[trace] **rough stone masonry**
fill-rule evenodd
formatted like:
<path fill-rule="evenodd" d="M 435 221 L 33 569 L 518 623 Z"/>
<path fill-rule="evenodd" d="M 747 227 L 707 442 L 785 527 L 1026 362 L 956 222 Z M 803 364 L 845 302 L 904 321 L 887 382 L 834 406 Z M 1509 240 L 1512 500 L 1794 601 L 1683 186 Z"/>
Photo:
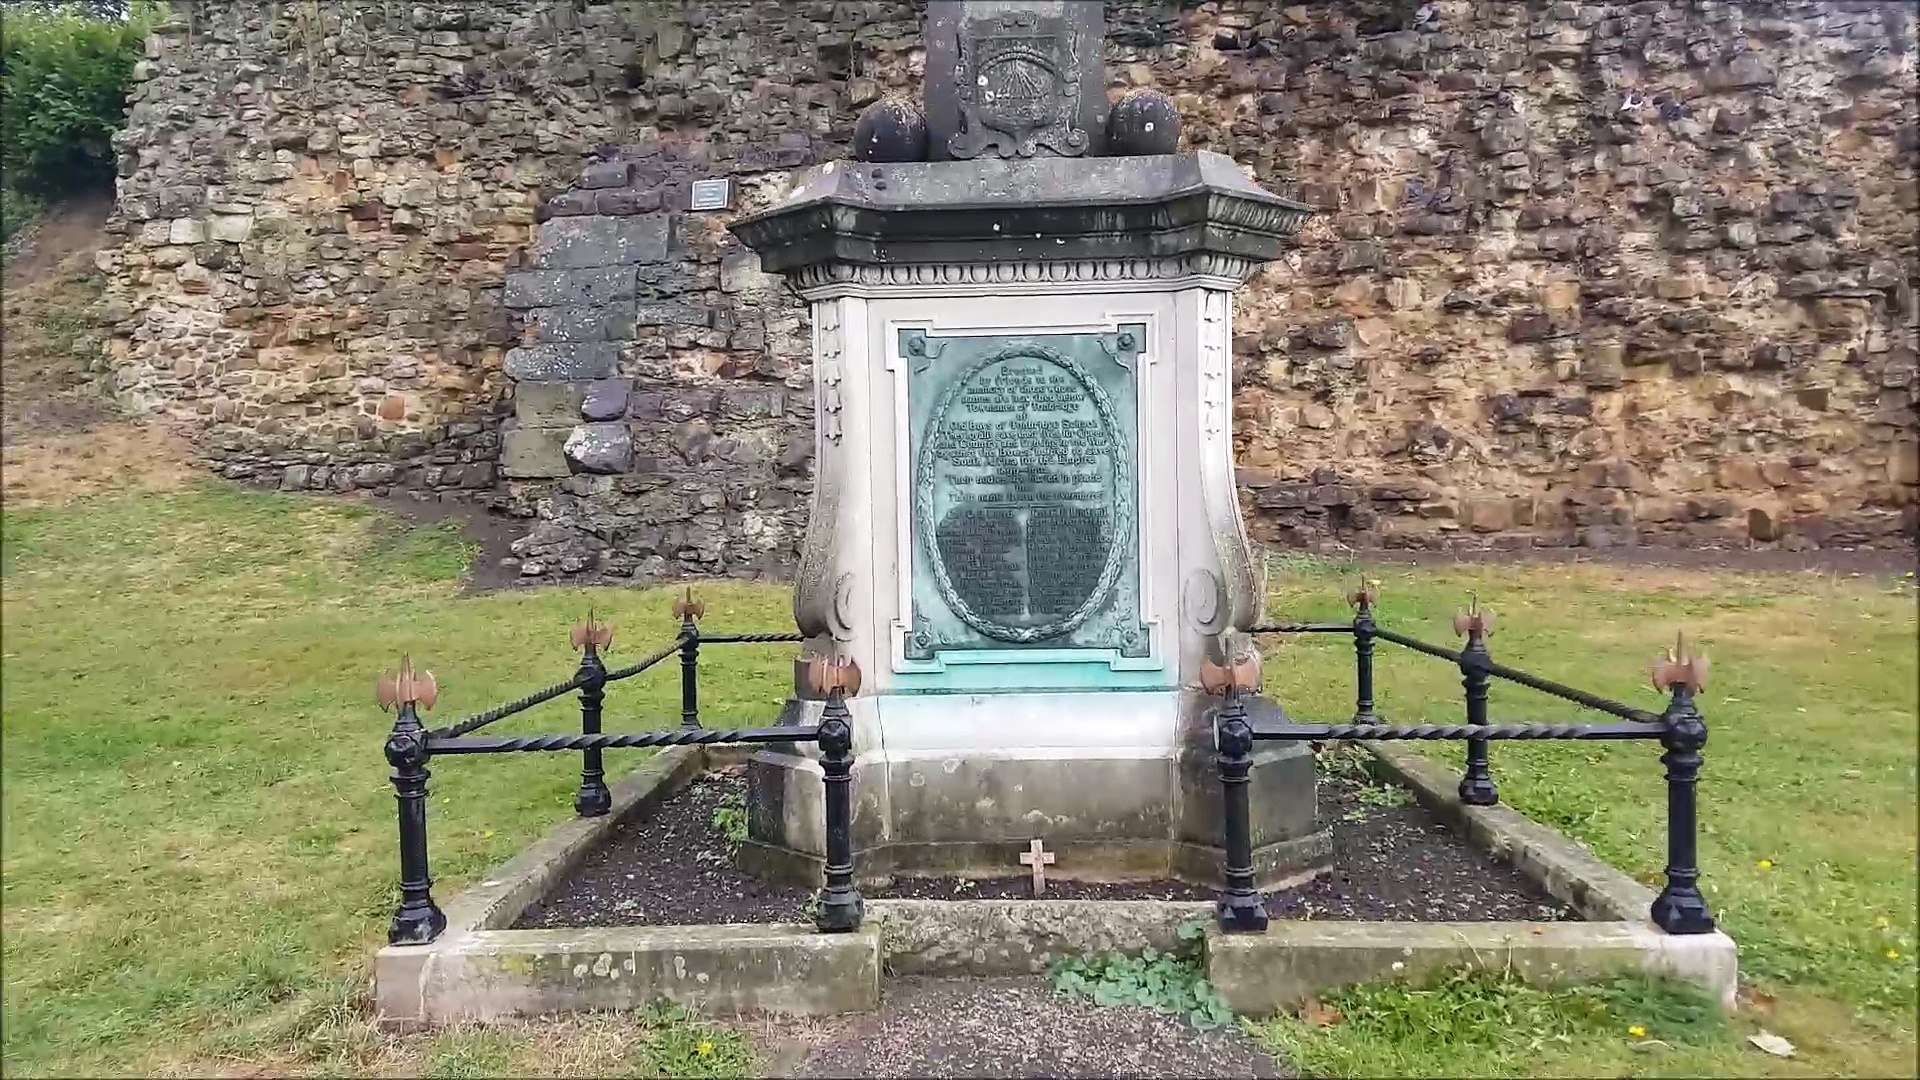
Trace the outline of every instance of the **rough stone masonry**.
<path fill-rule="evenodd" d="M 1299 6 L 1225 1 L 1107 4 L 1109 93 L 1148 84 L 1175 94 L 1191 146 L 1231 154 L 1263 183 L 1319 206 L 1296 259 L 1269 269 L 1242 293 L 1235 346 L 1240 478 L 1250 519 L 1265 538 L 1291 544 L 1898 544 L 1916 531 L 1916 19 L 1906 2 L 1364 2 Z M 776 196 L 796 167 L 843 156 L 859 108 L 919 84 L 921 6 L 880 2 L 557 0 L 240 0 L 176 4 L 150 40 L 120 150 L 119 245 L 107 251 L 110 378 L 124 403 L 191 423 L 223 474 L 295 488 L 366 489 L 478 500 L 530 520 L 520 551 L 528 573 L 750 573 L 784 567 L 796 546 L 812 466 L 811 328 L 723 226 Z M 730 177 L 730 210 L 690 212 L 691 183 Z"/>

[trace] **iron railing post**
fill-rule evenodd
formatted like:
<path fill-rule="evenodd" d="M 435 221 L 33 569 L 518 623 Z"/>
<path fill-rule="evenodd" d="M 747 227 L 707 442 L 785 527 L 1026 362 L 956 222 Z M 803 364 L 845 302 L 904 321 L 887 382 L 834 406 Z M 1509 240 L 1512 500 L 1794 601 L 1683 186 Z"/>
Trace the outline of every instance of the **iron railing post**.
<path fill-rule="evenodd" d="M 388 937 L 392 945 L 430 944 L 446 927 L 446 918 L 431 896 L 426 817 L 429 752 L 414 700 L 397 701 L 397 717 L 384 746 L 384 754 L 392 769 L 391 778 L 396 793 L 400 857 L 400 901 L 391 920 Z"/>
<path fill-rule="evenodd" d="M 701 726 L 698 702 L 698 676 L 697 667 L 700 642 L 698 619 L 703 612 L 704 605 L 694 601 L 690 589 L 685 600 L 676 603 L 676 613 L 681 617 L 680 636 L 681 688 L 682 708 L 681 722 L 683 727 L 696 728 Z"/>
<path fill-rule="evenodd" d="M 1695 687 L 1679 681 L 1671 686 L 1671 699 L 1662 717 L 1668 728 L 1660 740 L 1665 749 L 1660 761 L 1666 766 L 1668 813 L 1666 883 L 1651 907 L 1651 920 L 1669 934 L 1702 934 L 1714 931 L 1715 924 L 1698 885 L 1696 801 L 1696 785 L 1702 758 L 1700 751 L 1707 740 L 1707 727 L 1695 704 Z"/>
<path fill-rule="evenodd" d="M 851 773 L 853 762 L 851 717 L 841 689 L 833 688 L 829 692 L 817 736 L 822 753 L 825 819 L 824 886 L 818 898 L 815 926 L 822 932 L 848 932 L 858 929 L 863 919 L 863 901 L 854 883 L 851 826 Z"/>
<path fill-rule="evenodd" d="M 1467 639 L 1458 662 L 1465 694 L 1466 721 L 1471 725 L 1484 726 L 1488 723 L 1487 708 L 1490 677 L 1486 665 L 1491 661 L 1485 640 L 1492 627 L 1492 612 L 1480 610 L 1476 600 L 1468 613 L 1455 617 L 1456 631 L 1465 633 Z M 1493 805 L 1498 802 L 1498 791 L 1490 775 L 1487 739 L 1468 740 L 1463 775 L 1457 788 L 1462 803 L 1479 806 Z"/>
<path fill-rule="evenodd" d="M 576 679 L 580 682 L 581 730 L 583 735 L 596 735 L 602 732 L 602 716 L 607 670 L 599 652 L 601 645 L 610 643 L 610 628 L 597 625 L 590 616 L 582 634 L 576 634 L 576 639 L 583 651 Z M 582 769 L 575 807 L 578 817 L 605 816 L 611 809 L 611 795 L 604 779 L 603 750 L 596 746 L 582 750 Z"/>
<path fill-rule="evenodd" d="M 1248 784 L 1254 740 L 1241 690 L 1236 684 L 1227 687 L 1223 704 L 1216 718 L 1217 759 L 1223 798 L 1224 886 L 1216 905 L 1218 923 L 1223 931 L 1263 931 L 1270 921 L 1261 895 L 1256 886 L 1253 866 Z"/>
<path fill-rule="evenodd" d="M 1355 611 L 1353 629 L 1356 669 L 1356 705 L 1353 723 L 1369 723 L 1378 720 L 1374 698 L 1374 678 L 1373 667 L 1375 627 L 1372 608 L 1375 596 L 1364 580 L 1351 598 Z"/>

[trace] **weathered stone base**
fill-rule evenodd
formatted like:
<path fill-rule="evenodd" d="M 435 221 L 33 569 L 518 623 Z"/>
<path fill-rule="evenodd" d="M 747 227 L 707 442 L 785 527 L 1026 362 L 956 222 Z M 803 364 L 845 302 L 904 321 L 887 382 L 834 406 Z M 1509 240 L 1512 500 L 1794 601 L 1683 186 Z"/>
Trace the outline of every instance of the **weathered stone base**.
<path fill-rule="evenodd" d="M 447 930 L 431 945 L 382 947 L 375 959 L 375 1014 L 382 1022 L 435 1024 L 597 1008 L 640 1007 L 662 997 L 707 1015 L 724 1016 L 752 1010 L 812 1016 L 870 1009 L 878 1004 L 879 951 L 877 931 L 828 935 L 802 925 L 640 927 L 510 930 L 522 911 L 571 870 L 615 825 L 643 816 L 702 771 L 727 759 L 691 746 L 663 751 L 613 786 L 613 809 L 604 817 L 567 819 L 493 874 L 446 903 Z"/>
<path fill-rule="evenodd" d="M 1111 952 L 1136 953 L 1150 947 L 1168 953 L 1183 946 L 1178 931 L 1183 924 L 1211 921 L 1214 907 L 1210 902 L 1050 900 L 875 900 L 868 903 L 867 916 L 880 931 L 883 963 L 888 972 L 903 975 L 958 976 L 999 976 L 1043 973 L 1058 958 Z"/>
<path fill-rule="evenodd" d="M 851 934 L 822 934 L 809 925 L 718 925 L 489 931 L 460 934 L 425 947 L 426 956 L 388 956 L 422 949 L 386 948 L 377 974 L 416 990 L 417 1002 L 409 1012 L 397 987 L 380 995 L 382 1018 L 444 1023 L 591 1009 L 638 1008 L 664 998 L 705 1015 L 724 1016 L 756 1011 L 812 1016 L 868 1010 L 878 1005 L 879 937 L 872 928 Z"/>
<path fill-rule="evenodd" d="M 1667 936 L 1644 919 L 1653 893 L 1554 832 L 1505 807 L 1461 807 L 1445 768 L 1393 746 L 1373 746 L 1381 773 L 1411 786 L 1420 800 L 1477 844 L 1498 853 L 1595 923 L 1417 923 L 1276 921 L 1265 933 L 1224 935 L 1212 926 L 1213 905 L 1203 902 L 1030 900 L 879 900 L 868 902 L 868 923 L 858 934 L 824 935 L 802 924 L 505 930 L 614 827 L 650 811 L 700 771 L 733 757 L 686 747 L 663 752 L 615 785 L 613 811 L 603 818 L 566 820 L 504 867 L 447 904 L 448 930 L 433 945 L 383 947 L 375 962 L 375 1011 L 381 1022 L 431 1024 L 587 1009 L 639 1007 L 662 997 L 709 1016 L 753 1011 L 817 1015 L 877 1008 L 881 969 L 902 974 L 989 976 L 1039 973 L 1061 956 L 1180 948 L 1182 926 L 1204 919 L 1207 975 L 1236 1012 L 1266 1015 L 1343 984 L 1383 977 L 1415 978 L 1452 965 L 1503 970 L 1541 983 L 1637 972 L 1694 982 L 1731 1006 L 1737 982 L 1737 946 L 1724 934 Z M 1296 851 L 1266 865 L 1326 855 L 1321 832 L 1290 841 Z M 808 866 L 805 854 L 749 844 L 742 858 L 784 859 L 787 868 Z M 1090 861 L 1116 855 L 1090 845 L 1073 856 Z M 1168 842 L 1166 847 L 1191 853 L 1205 848 Z M 1057 872 L 1075 849 L 1065 845 Z"/>
<path fill-rule="evenodd" d="M 913 701 L 903 720 L 885 696 L 850 701 L 860 749 L 853 771 L 855 872 L 860 883 L 876 887 L 899 877 L 1004 877 L 1021 873 L 1018 857 L 1036 837 L 1058 856 L 1048 874 L 1065 880 L 1118 881 L 1175 878 L 1207 886 L 1220 882 L 1223 858 L 1222 795 L 1209 741 L 1208 698 L 1170 691 L 1069 694 L 952 695 L 932 708 Z M 767 879 L 818 885 L 825 842 L 822 775 L 813 748 L 786 744 L 757 752 L 749 767 L 748 840 L 740 853 L 744 870 Z M 1249 781 L 1256 874 L 1262 888 L 1285 888 L 1329 866 L 1331 835 L 1316 819 L 1314 759 L 1304 744 L 1268 744 L 1255 753 Z M 813 713 L 811 703 L 793 702 L 782 722 L 799 722 Z"/>
<path fill-rule="evenodd" d="M 1458 966 L 1513 973 L 1535 983 L 1593 978 L 1623 972 L 1639 972 L 1692 982 L 1716 994 L 1724 1007 L 1732 1008 L 1737 984 L 1737 948 L 1724 933 L 1686 936 L 1668 935 L 1645 922 L 1453 923 L 1311 922 L 1277 921 L 1262 934 L 1208 935 L 1207 978 L 1236 1012 L 1259 1017 L 1297 1005 L 1305 997 L 1344 985 L 1384 977 L 1417 978 L 1443 968 Z"/>

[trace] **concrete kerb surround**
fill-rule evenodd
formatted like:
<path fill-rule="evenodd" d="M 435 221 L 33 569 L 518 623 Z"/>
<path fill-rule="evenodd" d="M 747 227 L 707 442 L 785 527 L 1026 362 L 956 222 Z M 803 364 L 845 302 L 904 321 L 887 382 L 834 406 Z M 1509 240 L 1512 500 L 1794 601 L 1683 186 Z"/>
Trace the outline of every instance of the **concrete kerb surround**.
<path fill-rule="evenodd" d="M 388 1024 L 434 1024 L 590 1009 L 639 1008 L 663 997 L 705 1015 L 723 1016 L 755 1011 L 817 1016 L 872 1009 L 878 1005 L 879 935 L 873 927 L 851 934 L 820 934 L 810 925 L 768 925 L 574 928 L 551 930 L 509 930 L 522 912 L 569 872 L 618 824 L 639 819 L 711 766 L 733 757 L 682 746 L 661 752 L 612 786 L 612 810 L 599 818 L 568 818 L 480 882 L 460 892 L 444 909 L 449 923 L 443 935 L 427 946 L 384 946 L 375 956 L 376 1019 Z"/>
<path fill-rule="evenodd" d="M 868 902 L 868 924 L 856 935 L 823 935 L 804 925 L 505 929 L 616 825 L 648 812 L 714 762 L 700 748 L 679 748 L 661 753 L 614 786 L 614 810 L 602 819 L 569 819 L 447 906 L 449 929 L 429 947 L 383 947 L 376 958 L 376 1015 L 385 1022 L 438 1023 L 598 1008 L 638 1007 L 662 996 L 708 1016 L 756 1011 L 819 1015 L 877 1008 L 880 975 L 992 976 L 1040 973 L 1062 956 L 1179 948 L 1179 926 L 1213 914 L 1207 902 L 1027 900 L 876 900 Z M 1553 831 L 1508 808 L 1461 806 L 1445 769 L 1397 746 L 1369 745 L 1381 776 L 1408 786 L 1422 803 L 1473 842 L 1508 861 L 1591 922 L 1430 923 L 1277 921 L 1263 934 L 1222 935 L 1209 925 L 1205 943 L 1207 976 L 1234 1010 L 1259 1017 L 1294 1005 L 1307 995 L 1375 977 L 1413 978 L 1446 966 L 1466 965 L 1546 982 L 1633 971 L 1698 983 L 1731 1009 L 1737 984 L 1737 947 L 1726 934 L 1668 936 L 1645 919 L 1654 893 Z"/>

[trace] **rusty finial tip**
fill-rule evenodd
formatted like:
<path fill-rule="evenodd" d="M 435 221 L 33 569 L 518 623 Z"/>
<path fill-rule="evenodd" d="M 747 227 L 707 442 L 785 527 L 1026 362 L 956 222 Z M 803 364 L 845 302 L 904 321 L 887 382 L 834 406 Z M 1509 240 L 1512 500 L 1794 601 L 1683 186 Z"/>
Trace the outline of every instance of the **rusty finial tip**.
<path fill-rule="evenodd" d="M 804 659 L 807 685 L 812 692 L 822 697 L 829 697 L 836 694 L 847 697 L 856 696 L 861 688 L 862 675 L 857 662 L 851 657 L 814 654 Z"/>
<path fill-rule="evenodd" d="M 1676 687 L 1684 687 L 1693 693 L 1698 693 L 1704 688 L 1709 667 L 1708 657 L 1690 648 L 1683 632 L 1677 634 L 1675 644 L 1656 659 L 1651 668 L 1652 683 L 1660 692 L 1669 692 Z"/>
<path fill-rule="evenodd" d="M 675 601 L 673 608 L 674 616 L 684 621 L 691 619 L 696 621 L 704 616 L 705 610 L 705 603 L 695 599 L 692 589 L 688 586 L 683 597 Z"/>
<path fill-rule="evenodd" d="M 437 682 L 430 671 L 415 671 L 410 656 L 403 653 L 398 669 L 381 674 L 376 683 L 376 701 L 384 711 L 392 711 L 406 704 L 413 704 L 423 710 L 430 710 L 437 700 Z"/>
<path fill-rule="evenodd" d="M 1367 578 L 1363 570 L 1359 577 L 1355 591 L 1348 596 L 1349 605 L 1357 608 L 1370 608 L 1376 603 L 1378 596 L 1378 582 Z"/>
<path fill-rule="evenodd" d="M 1250 641 L 1238 635 L 1222 635 L 1202 660 L 1199 675 L 1202 689 L 1211 696 L 1223 696 L 1231 691 L 1252 692 L 1260 689 L 1262 674 L 1262 658 Z"/>
<path fill-rule="evenodd" d="M 1477 590 L 1469 593 L 1469 606 L 1466 611 L 1457 613 L 1452 623 L 1456 634 L 1463 636 L 1477 635 L 1481 637 L 1489 636 L 1494 626 L 1494 614 L 1492 610 L 1481 608 L 1478 602 Z"/>
<path fill-rule="evenodd" d="M 570 641 L 574 648 L 579 649 L 593 648 L 597 650 L 605 650 L 610 648 L 614 628 L 612 624 L 600 622 L 590 606 L 586 621 L 571 628 Z"/>

